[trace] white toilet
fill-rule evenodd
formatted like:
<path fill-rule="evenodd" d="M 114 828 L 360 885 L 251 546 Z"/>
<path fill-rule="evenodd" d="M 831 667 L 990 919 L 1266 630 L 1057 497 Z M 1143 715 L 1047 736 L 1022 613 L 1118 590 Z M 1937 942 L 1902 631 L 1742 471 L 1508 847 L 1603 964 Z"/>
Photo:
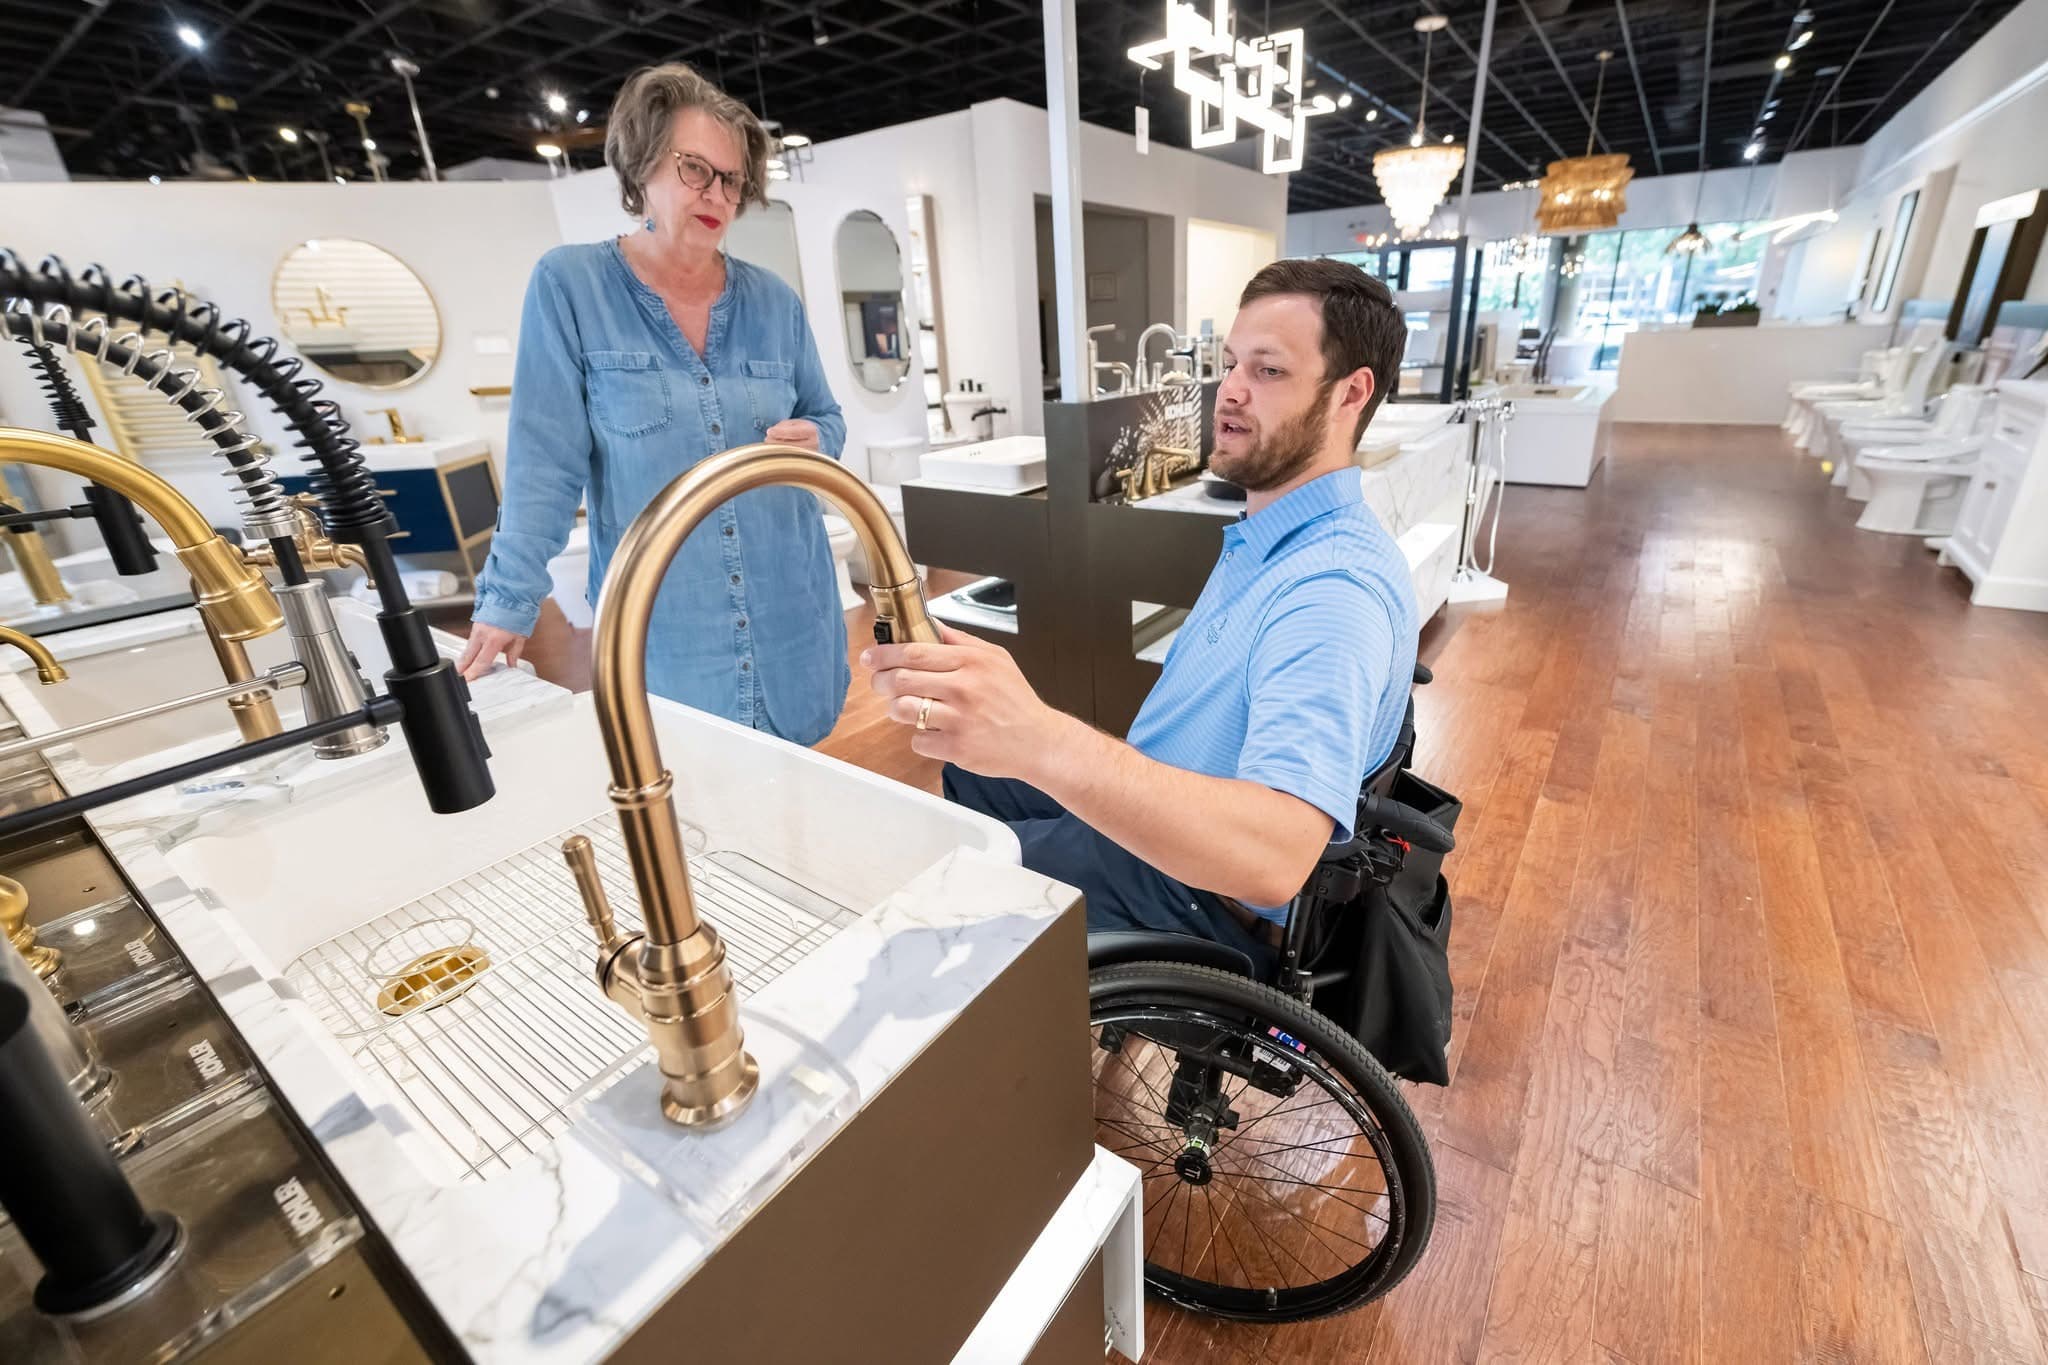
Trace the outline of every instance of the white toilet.
<path fill-rule="evenodd" d="M 1858 453 L 1858 476 L 1868 479 L 1869 497 L 1856 524 L 1859 529 L 1891 534 L 1943 536 L 1954 530 L 1972 471 L 1981 457 L 1982 438 L 1871 448 Z"/>

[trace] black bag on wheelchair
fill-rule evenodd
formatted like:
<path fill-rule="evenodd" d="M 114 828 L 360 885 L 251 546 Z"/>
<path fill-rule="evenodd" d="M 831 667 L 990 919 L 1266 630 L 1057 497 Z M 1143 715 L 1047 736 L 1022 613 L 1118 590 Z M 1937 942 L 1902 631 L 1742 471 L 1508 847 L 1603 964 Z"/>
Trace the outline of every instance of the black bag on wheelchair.
<path fill-rule="evenodd" d="M 1449 1084 L 1447 1053 L 1451 1032 L 1452 988 L 1447 953 L 1452 907 L 1441 869 L 1443 855 L 1417 847 L 1407 851 L 1399 871 L 1387 883 L 1369 882 L 1355 901 L 1325 911 L 1327 940 L 1316 952 L 1315 970 L 1350 967 L 1316 990 L 1313 1006 L 1353 1035 L 1391 1074 L 1404 1079 L 1440 1085 Z M 1429 815 L 1447 829 L 1453 829 L 1462 807 L 1457 798 L 1403 769 L 1395 778 L 1388 795 Z"/>

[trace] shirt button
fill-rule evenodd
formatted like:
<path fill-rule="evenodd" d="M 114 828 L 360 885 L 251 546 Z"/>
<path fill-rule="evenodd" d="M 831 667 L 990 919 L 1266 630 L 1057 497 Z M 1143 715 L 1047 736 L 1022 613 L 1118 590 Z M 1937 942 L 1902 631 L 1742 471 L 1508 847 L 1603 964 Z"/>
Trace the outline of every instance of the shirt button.
<path fill-rule="evenodd" d="M 730 537 L 735 535 L 735 527 L 728 525 L 722 528 L 723 535 Z"/>
<path fill-rule="evenodd" d="M 710 425 L 710 432 L 715 435 L 721 433 L 721 427 L 717 422 Z"/>
<path fill-rule="evenodd" d="M 746 617 L 742 616 L 737 619 L 736 624 L 738 628 L 743 630 L 747 628 L 748 622 Z"/>
<path fill-rule="evenodd" d="M 1227 561 L 1231 560 L 1234 556 L 1234 550 L 1226 550 L 1223 558 Z"/>
<path fill-rule="evenodd" d="M 741 575 L 735 573 L 730 576 L 730 581 L 733 585 L 737 585 L 741 583 Z"/>
<path fill-rule="evenodd" d="M 709 386 L 712 382 L 709 376 L 700 376 L 700 386 Z"/>
<path fill-rule="evenodd" d="M 742 671 L 750 671 L 751 667 L 751 662 L 748 660 L 742 660 L 740 663 L 740 667 Z"/>

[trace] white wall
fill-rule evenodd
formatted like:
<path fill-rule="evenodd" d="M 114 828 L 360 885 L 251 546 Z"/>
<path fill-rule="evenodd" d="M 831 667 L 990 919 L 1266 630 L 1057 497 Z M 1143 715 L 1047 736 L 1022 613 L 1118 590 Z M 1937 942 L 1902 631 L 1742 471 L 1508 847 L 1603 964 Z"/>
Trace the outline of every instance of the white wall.
<path fill-rule="evenodd" d="M 507 384 L 526 278 L 538 257 L 560 240 L 544 183 L 330 185 L 221 183 L 71 182 L 11 185 L 0 196 L 0 242 L 30 261 L 57 253 L 75 270 L 99 261 L 117 278 L 139 273 L 160 287 L 178 283 L 252 324 L 256 336 L 282 336 L 271 302 L 271 276 L 286 252 L 308 237 L 355 237 L 381 246 L 411 267 L 431 291 L 441 315 L 442 351 L 439 363 L 408 388 L 368 389 L 316 374 L 362 436 L 386 429 L 373 410 L 395 406 L 413 432 L 430 437 L 484 436 L 502 460 L 506 419 L 504 401 L 479 399 L 467 392 L 472 385 Z M 30 425 L 47 426 L 47 410 L 24 365 L 0 362 L 0 413 Z M 261 397 L 246 389 L 235 395 L 251 429 L 276 447 L 280 469 L 300 469 L 286 425 Z M 509 347 L 504 356 L 477 354 L 478 340 Z"/>
<path fill-rule="evenodd" d="M 2048 186 L 2048 36 L 2048 0 L 2025 0 L 1863 143 L 1852 203 L 1874 214 L 1903 184 L 1946 165 L 1957 167 L 1918 295 L 1950 298 L 1958 287 L 1979 206 L 2010 194 Z M 2037 264 L 2026 298 L 2048 301 L 2048 253 Z M 1852 225 L 1847 214 L 1838 231 L 1857 232 L 1871 220 Z"/>
<path fill-rule="evenodd" d="M 1186 308 L 1189 330 L 1197 333 L 1209 322 L 1216 337 L 1228 336 L 1244 284 L 1253 274 L 1276 257 L 1276 238 L 1271 232 L 1206 221 L 1190 221 L 1186 239 Z"/>

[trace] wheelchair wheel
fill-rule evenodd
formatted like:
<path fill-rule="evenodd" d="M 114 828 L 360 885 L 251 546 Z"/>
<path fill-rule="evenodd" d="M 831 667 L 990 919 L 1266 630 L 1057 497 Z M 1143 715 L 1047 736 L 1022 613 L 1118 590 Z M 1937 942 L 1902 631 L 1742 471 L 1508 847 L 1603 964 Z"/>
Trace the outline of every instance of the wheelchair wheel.
<path fill-rule="evenodd" d="M 1099 968 L 1090 977 L 1097 1142 L 1141 1168 L 1147 1288 L 1176 1304 L 1207 1314 L 1247 1320 L 1290 1321 L 1344 1312 L 1387 1293 L 1408 1273 L 1428 1243 L 1435 1211 L 1434 1171 L 1424 1137 L 1392 1078 L 1350 1035 L 1294 998 L 1242 976 L 1182 963 L 1150 962 Z"/>

